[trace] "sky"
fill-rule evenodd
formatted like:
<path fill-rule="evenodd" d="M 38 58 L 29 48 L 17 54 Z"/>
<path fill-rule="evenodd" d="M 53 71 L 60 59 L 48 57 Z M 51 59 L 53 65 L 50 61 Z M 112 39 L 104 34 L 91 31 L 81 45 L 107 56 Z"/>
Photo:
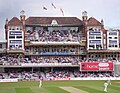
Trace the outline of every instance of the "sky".
<path fill-rule="evenodd" d="M 93 17 L 97 19 L 99 22 L 102 18 L 104 21 L 105 28 L 120 28 L 120 0 L 0 0 L 0 35 L 0 40 L 4 39 L 5 37 L 4 32 L 4 28 L 6 17 L 9 21 L 12 17 L 16 17 L 20 18 L 20 13 L 23 9 L 25 12 L 26 18 L 30 17 L 31 16 L 37 17 L 54 16 L 61 17 L 63 16 L 61 10 L 60 12 L 60 8 L 62 9 L 65 17 L 77 17 L 81 19 L 82 19 L 82 12 L 87 10 L 88 18 Z M 56 9 L 52 6 L 52 2 L 56 8 Z M 44 10 L 43 7 L 46 7 L 47 9 L 48 10 Z"/>

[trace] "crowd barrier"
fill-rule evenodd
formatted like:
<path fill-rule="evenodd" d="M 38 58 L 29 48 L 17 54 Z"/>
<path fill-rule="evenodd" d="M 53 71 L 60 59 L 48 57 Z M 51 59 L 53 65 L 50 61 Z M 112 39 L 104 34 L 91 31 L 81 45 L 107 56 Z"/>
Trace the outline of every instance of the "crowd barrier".
<path fill-rule="evenodd" d="M 86 77 L 82 78 L 78 77 L 80 78 L 70 78 L 70 80 L 120 80 L 120 77 Z"/>
<path fill-rule="evenodd" d="M 82 77 L 76 78 L 72 78 L 69 77 L 65 78 L 60 78 L 46 79 L 42 79 L 46 81 L 47 79 L 47 81 L 50 80 L 56 80 L 54 81 L 61 80 L 120 80 L 120 77 L 95 77 L 97 78 L 92 77 L 88 77 L 80 78 Z M 17 79 L 0 79 L 0 82 L 12 82 L 25 81 L 39 81 L 39 79 L 19 79 L 21 80 Z"/>
<path fill-rule="evenodd" d="M 72 65 L 72 63 L 21 63 L 21 66 L 67 66 Z"/>
<path fill-rule="evenodd" d="M 18 82 L 18 79 L 0 79 L 0 82 Z"/>

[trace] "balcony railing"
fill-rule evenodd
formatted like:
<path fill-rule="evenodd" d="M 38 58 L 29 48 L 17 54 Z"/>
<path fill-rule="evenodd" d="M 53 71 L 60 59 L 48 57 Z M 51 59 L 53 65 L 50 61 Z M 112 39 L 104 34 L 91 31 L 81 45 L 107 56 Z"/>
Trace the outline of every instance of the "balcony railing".
<path fill-rule="evenodd" d="M 20 53 L 22 52 L 23 54 L 24 50 L 22 49 L 10 49 L 6 51 L 9 53 L 17 53 L 15 52 Z"/>

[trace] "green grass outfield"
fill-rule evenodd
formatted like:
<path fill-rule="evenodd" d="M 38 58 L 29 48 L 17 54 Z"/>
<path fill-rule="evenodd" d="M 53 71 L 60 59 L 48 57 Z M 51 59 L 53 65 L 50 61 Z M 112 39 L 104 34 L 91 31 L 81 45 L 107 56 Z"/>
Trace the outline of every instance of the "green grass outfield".
<path fill-rule="evenodd" d="M 28 81 L 23 82 L 9 83 L 0 83 L 0 93 L 70 93 L 60 88 L 58 88 L 62 86 L 62 87 L 66 86 L 64 87 L 69 86 L 67 87 L 71 86 L 76 88 L 79 89 L 86 91 L 90 93 L 105 93 L 103 90 L 104 86 L 103 88 L 104 81 L 100 81 L 94 80 L 96 81 L 92 80 L 94 81 L 86 80 L 88 81 L 82 80 L 84 81 L 80 80 L 82 81 L 43 81 L 43 85 L 40 89 L 38 86 L 39 86 L 39 82 L 31 81 L 32 82 Z M 112 81 L 112 85 L 109 85 L 108 87 L 108 91 L 107 93 L 120 93 L 120 84 L 115 83 L 118 82 L 120 82 L 120 81 Z"/>

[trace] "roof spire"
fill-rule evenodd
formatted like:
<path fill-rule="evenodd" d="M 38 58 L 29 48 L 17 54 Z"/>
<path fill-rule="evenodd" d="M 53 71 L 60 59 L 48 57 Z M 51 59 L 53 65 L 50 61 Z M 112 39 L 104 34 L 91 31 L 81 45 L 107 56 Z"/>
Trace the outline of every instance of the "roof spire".
<path fill-rule="evenodd" d="M 25 23 L 25 11 L 23 10 L 19 13 L 21 14 L 20 17 L 21 22 L 22 20 L 23 26 Z"/>
<path fill-rule="evenodd" d="M 25 11 L 23 10 L 19 13 L 22 15 L 26 14 L 25 13 Z"/>
<path fill-rule="evenodd" d="M 87 21 L 87 11 L 83 11 L 85 12 L 82 12 L 82 19 L 83 21 Z"/>
<path fill-rule="evenodd" d="M 6 24 L 8 24 L 8 18 L 6 18 Z"/>

